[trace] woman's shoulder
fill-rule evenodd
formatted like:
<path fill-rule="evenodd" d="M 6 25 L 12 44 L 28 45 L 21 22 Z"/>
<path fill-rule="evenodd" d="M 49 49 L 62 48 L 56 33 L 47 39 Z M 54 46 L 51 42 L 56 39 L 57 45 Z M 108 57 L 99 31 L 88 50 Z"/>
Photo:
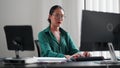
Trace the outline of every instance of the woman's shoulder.
<path fill-rule="evenodd" d="M 49 27 L 48 27 L 43 30 L 39 32 L 39 35 L 42 35 L 46 33 L 47 32 L 49 32 Z"/>

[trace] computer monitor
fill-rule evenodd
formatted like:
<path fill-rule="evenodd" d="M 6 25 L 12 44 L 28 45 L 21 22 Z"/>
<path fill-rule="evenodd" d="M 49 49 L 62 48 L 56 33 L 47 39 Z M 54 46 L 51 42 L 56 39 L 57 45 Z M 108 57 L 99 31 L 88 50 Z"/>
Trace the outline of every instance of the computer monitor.
<path fill-rule="evenodd" d="M 111 42 L 113 45 L 115 50 L 120 50 L 120 14 L 116 13 L 101 12 L 97 11 L 83 10 L 82 12 L 82 16 L 81 31 L 81 41 L 80 50 L 83 51 L 104 51 L 109 50 L 108 43 L 109 42 Z"/>
<path fill-rule="evenodd" d="M 3 27 L 5 28 L 4 29 L 6 37 L 7 44 L 8 50 L 13 50 L 17 51 L 18 54 L 18 51 L 30 51 L 34 50 L 33 36 L 32 27 L 33 26 L 27 25 L 7 25 Z M 19 56 L 20 55 L 16 54 L 16 58 L 19 58 Z"/>

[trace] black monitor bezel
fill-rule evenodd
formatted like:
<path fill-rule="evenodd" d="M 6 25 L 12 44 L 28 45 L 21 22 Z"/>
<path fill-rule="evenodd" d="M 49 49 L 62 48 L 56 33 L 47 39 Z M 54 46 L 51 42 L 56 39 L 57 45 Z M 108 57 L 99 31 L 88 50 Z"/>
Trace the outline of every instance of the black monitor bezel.
<path fill-rule="evenodd" d="M 4 26 L 4 29 L 6 37 L 7 46 L 8 50 L 24 51 L 33 51 L 34 49 L 33 33 L 32 26 L 31 25 L 8 25 Z M 15 43 L 14 45 L 13 41 L 16 41 L 16 39 L 19 44 L 19 39 L 20 41 L 20 45 L 18 44 L 17 46 L 16 44 L 15 46 L 16 42 Z"/>
<path fill-rule="evenodd" d="M 109 42 L 113 43 L 113 45 L 115 49 L 116 50 L 120 50 L 120 45 L 119 45 L 120 43 L 118 43 L 120 40 L 120 38 L 119 40 L 120 37 L 119 35 L 120 33 L 119 34 L 120 28 L 120 24 L 118 24 L 119 21 L 120 23 L 120 14 L 116 13 L 105 12 L 95 11 L 87 10 L 83 10 L 82 12 L 82 16 L 81 31 L 81 37 L 80 48 L 78 48 L 82 51 L 105 51 L 109 50 L 107 43 L 108 44 L 107 42 Z M 115 19 L 117 23 L 114 23 L 116 26 L 117 25 L 113 30 L 111 29 L 112 31 L 109 33 L 113 33 L 115 34 L 116 38 L 113 37 L 107 38 L 110 36 L 111 36 L 113 35 L 108 35 L 108 37 L 105 38 L 107 39 L 104 39 L 100 40 L 102 39 L 99 40 L 100 39 L 95 38 L 90 38 L 94 36 L 91 35 L 90 37 L 88 34 L 91 32 L 95 33 L 97 29 L 99 26 L 95 28 L 94 29 L 95 32 L 91 31 L 86 32 L 87 35 L 84 34 L 84 32 L 83 34 L 84 28 L 88 28 L 86 29 L 89 30 L 91 29 L 91 25 L 94 23 L 87 25 L 87 26 L 83 23 L 91 23 L 91 21 L 97 22 L 98 20 L 100 24 L 100 20 L 103 25 L 105 21 L 106 22 L 111 22 L 113 25 L 113 21 L 114 22 L 115 22 Z M 94 18 L 93 20 L 93 16 L 95 16 Z M 88 35 L 89 38 L 88 39 L 87 38 Z M 88 40 L 85 40 L 85 39 L 86 38 Z M 97 39 L 97 41 L 95 41 L 96 39 Z M 117 19 L 114 18 L 116 17 Z M 87 27 L 89 27 L 90 25 L 90 28 Z M 97 32 L 96 34 L 98 35 Z M 89 20 L 89 22 L 87 21 Z M 116 37 L 119 37 L 119 38 L 118 38 Z M 89 16 L 89 19 L 88 18 Z M 103 19 L 100 19 L 101 18 Z"/>

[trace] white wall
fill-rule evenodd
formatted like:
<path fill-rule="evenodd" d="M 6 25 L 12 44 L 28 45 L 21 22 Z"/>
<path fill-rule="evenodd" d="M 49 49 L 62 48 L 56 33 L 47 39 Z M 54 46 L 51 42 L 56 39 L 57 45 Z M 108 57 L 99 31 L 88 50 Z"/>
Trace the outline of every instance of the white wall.
<path fill-rule="evenodd" d="M 67 30 L 70 34 L 72 36 L 73 40 L 77 46 L 78 48 L 80 45 L 80 37 L 81 23 L 81 17 L 82 9 L 84 9 L 84 1 L 82 0 L 71 0 L 67 1 L 69 0 L 64 0 L 63 2 L 63 6 L 65 10 L 65 15 L 66 17 L 62 27 Z"/>
<path fill-rule="evenodd" d="M 7 50 L 7 46 L 6 41 L 5 34 L 3 29 L 4 25 L 27 25 L 25 24 L 33 25 L 33 28 L 35 24 L 36 25 L 39 20 L 38 19 L 38 0 L 33 1 L 35 0 L 0 0 L 0 32 L 1 30 L 0 35 L 0 55 L 1 53 L 0 57 L 6 57 L 15 56 L 14 52 L 10 51 Z M 23 52 L 27 55 L 25 56 L 30 55 L 34 55 L 32 56 L 37 55 L 32 51 L 31 53 Z M 35 34 L 35 31 L 34 32 Z"/>
<path fill-rule="evenodd" d="M 54 5 L 57 4 L 63 6 L 64 10 L 65 8 L 65 13 L 66 17 L 64 22 L 62 26 L 67 31 L 68 31 L 79 48 L 80 34 L 80 24 L 81 20 L 80 22 L 81 16 L 80 18 L 81 10 L 83 7 L 83 0 L 0 0 L 0 32 L 1 30 L 0 35 L 0 57 L 14 57 L 15 55 L 14 51 L 9 51 L 7 50 L 7 46 L 5 34 L 3 28 L 6 25 L 32 25 L 33 29 L 34 39 L 39 39 L 37 38 L 38 36 L 38 32 L 39 32 L 48 26 L 48 22 L 47 21 L 49 9 Z M 35 51 L 30 51 L 20 52 L 20 56 L 37 56 L 37 52 L 35 48 Z"/>

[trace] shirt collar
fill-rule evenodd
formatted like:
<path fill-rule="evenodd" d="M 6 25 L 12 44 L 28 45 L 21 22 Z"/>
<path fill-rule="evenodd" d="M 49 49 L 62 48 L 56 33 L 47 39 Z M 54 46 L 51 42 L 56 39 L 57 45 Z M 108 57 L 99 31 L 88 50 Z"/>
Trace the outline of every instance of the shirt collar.
<path fill-rule="evenodd" d="M 53 39 L 57 42 L 56 38 L 55 38 L 50 29 L 50 26 L 49 26 L 45 29 L 45 33 L 49 34 L 51 37 Z M 63 33 L 63 36 L 66 32 L 67 31 L 63 30 L 60 26 L 61 38 Z"/>
<path fill-rule="evenodd" d="M 49 32 L 50 33 L 51 32 L 50 27 L 49 25 L 45 30 L 45 32 Z M 60 32 L 62 33 L 66 33 L 66 31 L 60 27 Z"/>

